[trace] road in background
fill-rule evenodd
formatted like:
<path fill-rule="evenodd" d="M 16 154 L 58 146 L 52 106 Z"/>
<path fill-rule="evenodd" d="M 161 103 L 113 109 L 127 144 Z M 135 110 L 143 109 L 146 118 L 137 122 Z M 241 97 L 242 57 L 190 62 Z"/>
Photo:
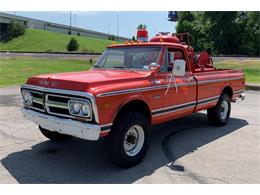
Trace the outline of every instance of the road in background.
<path fill-rule="evenodd" d="M 0 50 L 0 59 L 3 58 L 22 57 L 26 57 L 45 58 L 52 58 L 71 59 L 88 59 L 93 58 L 91 59 L 96 59 L 100 57 L 100 54 L 96 53 L 97 54 L 85 53 L 87 54 L 79 53 L 65 53 L 59 52 L 55 53 L 49 52 L 43 53 L 45 52 L 39 52 L 35 53 L 31 52 L 24 53 L 16 52 L 1 52 Z M 216 57 L 212 57 L 213 61 L 214 62 L 218 62 L 230 60 L 234 61 L 238 61 L 253 60 L 260 61 L 260 57 L 240 57 L 236 56 L 232 57 L 220 56 L 214 56 Z"/>
<path fill-rule="evenodd" d="M 0 88 L 0 183 L 260 183 L 260 92 L 246 91 L 246 100 L 232 104 L 232 113 L 228 125 L 221 127 L 215 127 L 208 124 L 205 112 L 197 113 L 190 116 L 153 127 L 151 148 L 143 161 L 136 166 L 128 169 L 122 169 L 115 166 L 107 159 L 103 149 L 102 140 L 95 142 L 86 141 L 74 138 L 66 143 L 55 143 L 42 136 L 35 124 L 23 118 L 19 110 L 21 98 L 18 87 Z"/>
<path fill-rule="evenodd" d="M 232 56 L 226 57 L 228 56 L 215 56 L 213 57 L 212 58 L 213 62 L 229 61 L 252 61 L 250 60 L 255 61 L 260 61 L 260 57 L 244 57 Z"/>
<path fill-rule="evenodd" d="M 60 52 L 56 53 L 46 52 L 48 53 L 39 52 L 35 53 L 29 52 L 25 53 L 15 52 L 0 52 L 0 59 L 3 58 L 7 58 L 24 57 L 41 58 L 46 58 L 63 59 L 90 59 L 97 60 L 100 56 L 100 54 L 96 53 L 93 54 L 89 53 L 84 54 L 82 53 L 64 53 Z"/>

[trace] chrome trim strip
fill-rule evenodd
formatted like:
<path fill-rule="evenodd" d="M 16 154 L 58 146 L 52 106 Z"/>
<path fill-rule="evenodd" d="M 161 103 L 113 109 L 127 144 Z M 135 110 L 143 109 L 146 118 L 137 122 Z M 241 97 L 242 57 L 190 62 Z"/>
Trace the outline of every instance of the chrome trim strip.
<path fill-rule="evenodd" d="M 161 109 L 157 109 L 152 111 L 152 116 L 154 117 L 164 115 L 172 112 L 176 112 L 182 110 L 183 110 L 197 106 L 196 105 L 196 104 L 200 106 L 208 103 L 217 101 L 220 96 L 212 96 L 214 97 L 206 98 L 202 99 L 197 102 L 195 101 L 188 102 L 183 104 L 174 105 L 174 106 L 165 107 Z M 158 112 L 160 113 L 155 113 Z M 181 108 L 178 108 L 179 107 Z M 177 109 L 174 109 L 175 108 Z"/>
<path fill-rule="evenodd" d="M 25 108 L 30 108 L 30 109 L 39 111 L 43 113 L 44 111 L 45 113 L 45 110 L 37 108 L 37 107 L 30 106 L 28 105 L 24 105 Z"/>
<path fill-rule="evenodd" d="M 79 96 L 87 98 L 91 101 L 93 111 L 95 119 L 96 122 L 99 123 L 99 120 L 97 108 L 95 97 L 90 93 L 86 92 L 81 92 L 69 90 L 55 89 L 51 88 L 47 88 L 31 85 L 24 84 L 20 86 L 22 87 L 21 88 L 41 91 L 47 93 L 56 93 L 60 94 L 69 95 Z"/>
<path fill-rule="evenodd" d="M 220 79 L 215 79 L 202 81 L 198 81 L 198 84 L 202 84 L 213 83 L 217 82 L 226 81 L 235 80 L 244 79 L 244 77 L 234 77 L 230 78 L 226 78 Z"/>
<path fill-rule="evenodd" d="M 159 109 L 154 110 L 151 112 L 156 112 L 170 109 L 178 107 L 187 105 L 192 104 L 196 104 L 196 101 L 190 101 L 192 102 L 188 102 L 183 104 L 179 104 L 172 106 L 166 107 Z"/>
<path fill-rule="evenodd" d="M 46 106 L 51 107 L 49 106 L 54 107 L 60 108 L 67 109 L 68 109 L 68 104 L 61 102 L 52 101 L 47 99 L 45 103 Z"/>
<path fill-rule="evenodd" d="M 154 117 L 155 117 L 163 115 L 170 113 L 179 111 L 194 107 L 195 107 L 195 103 L 194 105 L 186 106 L 187 107 L 177 109 L 164 112 L 156 114 L 151 115 Z"/>
<path fill-rule="evenodd" d="M 125 94 L 130 93 L 146 91 L 157 89 L 161 89 L 166 88 L 169 86 L 167 85 L 155 85 L 157 86 L 153 86 L 140 88 L 131 89 L 121 90 L 110 92 L 101 93 L 96 95 L 98 97 L 105 97 L 115 95 Z M 235 80 L 244 79 L 244 77 L 237 77 L 233 78 L 228 78 L 218 79 L 203 81 L 198 81 L 198 84 L 202 84 L 218 82 L 225 81 Z M 187 83 L 181 83 L 177 84 L 178 87 L 183 86 L 189 86 L 196 85 L 196 82 L 191 82 Z M 173 84 L 171 84 L 171 87 L 175 85 Z"/>
<path fill-rule="evenodd" d="M 103 125 L 101 127 L 101 132 L 106 132 L 110 131 L 113 124 L 114 123 L 111 123 Z"/>
<path fill-rule="evenodd" d="M 163 89 L 168 87 L 168 85 L 156 85 L 154 86 L 146 87 L 130 89 L 114 91 L 110 92 L 101 93 L 96 95 L 98 97 L 105 97 L 115 95 L 126 94 L 130 93 L 139 92 L 148 91 L 158 89 Z M 178 87 L 185 86 L 191 86 L 196 85 L 196 82 L 193 82 L 189 83 L 181 83 L 177 84 Z M 173 84 L 171 84 L 171 87 L 176 86 Z"/>
<path fill-rule="evenodd" d="M 204 102 L 198 103 L 198 106 L 200 106 L 210 103 L 212 103 L 219 100 L 217 99 L 211 99 L 213 100 L 208 100 Z"/>
<path fill-rule="evenodd" d="M 104 133 L 112 131 L 109 129 L 107 130 L 101 130 L 100 134 L 101 133 Z"/>
<path fill-rule="evenodd" d="M 43 99 L 39 98 L 33 97 L 33 102 L 43 105 Z"/>
<path fill-rule="evenodd" d="M 198 102 L 198 104 L 209 101 L 214 100 L 219 98 L 221 96 L 217 95 L 219 96 L 213 96 L 209 98 L 200 99 Z"/>
<path fill-rule="evenodd" d="M 48 113 L 55 116 L 61 116 L 66 118 L 75 119 L 75 116 L 63 114 L 58 113 L 54 112 L 51 112 L 48 107 L 46 107 L 47 113 Z"/>

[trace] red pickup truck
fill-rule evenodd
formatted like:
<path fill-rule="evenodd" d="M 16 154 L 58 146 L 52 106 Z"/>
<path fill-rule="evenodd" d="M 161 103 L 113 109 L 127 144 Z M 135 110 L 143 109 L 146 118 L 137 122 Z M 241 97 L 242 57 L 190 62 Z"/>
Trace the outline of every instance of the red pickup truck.
<path fill-rule="evenodd" d="M 235 101 L 239 98 L 244 99 L 245 79 L 242 70 L 220 69 L 214 68 L 211 58 L 206 51 L 195 55 L 192 47 L 181 42 L 176 35 L 158 35 L 146 43 L 136 42 L 113 45 L 109 46 L 96 63 L 89 71 L 42 75 L 30 77 L 25 85 L 20 86 L 23 99 L 23 107 L 21 111 L 26 118 L 36 123 L 44 136 L 55 141 L 64 141 L 73 136 L 87 140 L 97 140 L 104 136 L 105 149 L 113 162 L 124 167 L 130 167 L 140 162 L 146 154 L 150 144 L 151 126 L 188 115 L 203 110 L 207 110 L 209 122 L 218 126 L 225 125 L 228 121 L 231 109 L 231 101 Z"/>

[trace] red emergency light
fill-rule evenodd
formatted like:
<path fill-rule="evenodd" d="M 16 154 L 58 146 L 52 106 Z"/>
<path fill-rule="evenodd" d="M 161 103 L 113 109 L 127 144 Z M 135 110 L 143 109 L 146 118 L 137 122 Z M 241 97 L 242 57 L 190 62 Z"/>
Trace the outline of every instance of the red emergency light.
<path fill-rule="evenodd" d="M 148 42 L 148 31 L 145 29 L 138 29 L 137 34 L 137 40 L 144 42 Z"/>

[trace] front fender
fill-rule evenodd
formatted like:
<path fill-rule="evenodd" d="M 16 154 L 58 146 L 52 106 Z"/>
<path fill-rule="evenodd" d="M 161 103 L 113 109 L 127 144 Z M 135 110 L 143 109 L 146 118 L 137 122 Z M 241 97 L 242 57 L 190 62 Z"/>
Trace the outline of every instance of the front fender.
<path fill-rule="evenodd" d="M 117 115 L 122 108 L 129 103 L 136 100 L 144 102 L 148 107 L 151 112 L 151 105 L 147 98 L 146 98 L 144 94 L 128 94 L 126 95 L 119 95 L 107 97 L 102 97 L 97 98 L 98 112 L 99 114 L 100 124 L 104 124 L 113 123 Z"/>

